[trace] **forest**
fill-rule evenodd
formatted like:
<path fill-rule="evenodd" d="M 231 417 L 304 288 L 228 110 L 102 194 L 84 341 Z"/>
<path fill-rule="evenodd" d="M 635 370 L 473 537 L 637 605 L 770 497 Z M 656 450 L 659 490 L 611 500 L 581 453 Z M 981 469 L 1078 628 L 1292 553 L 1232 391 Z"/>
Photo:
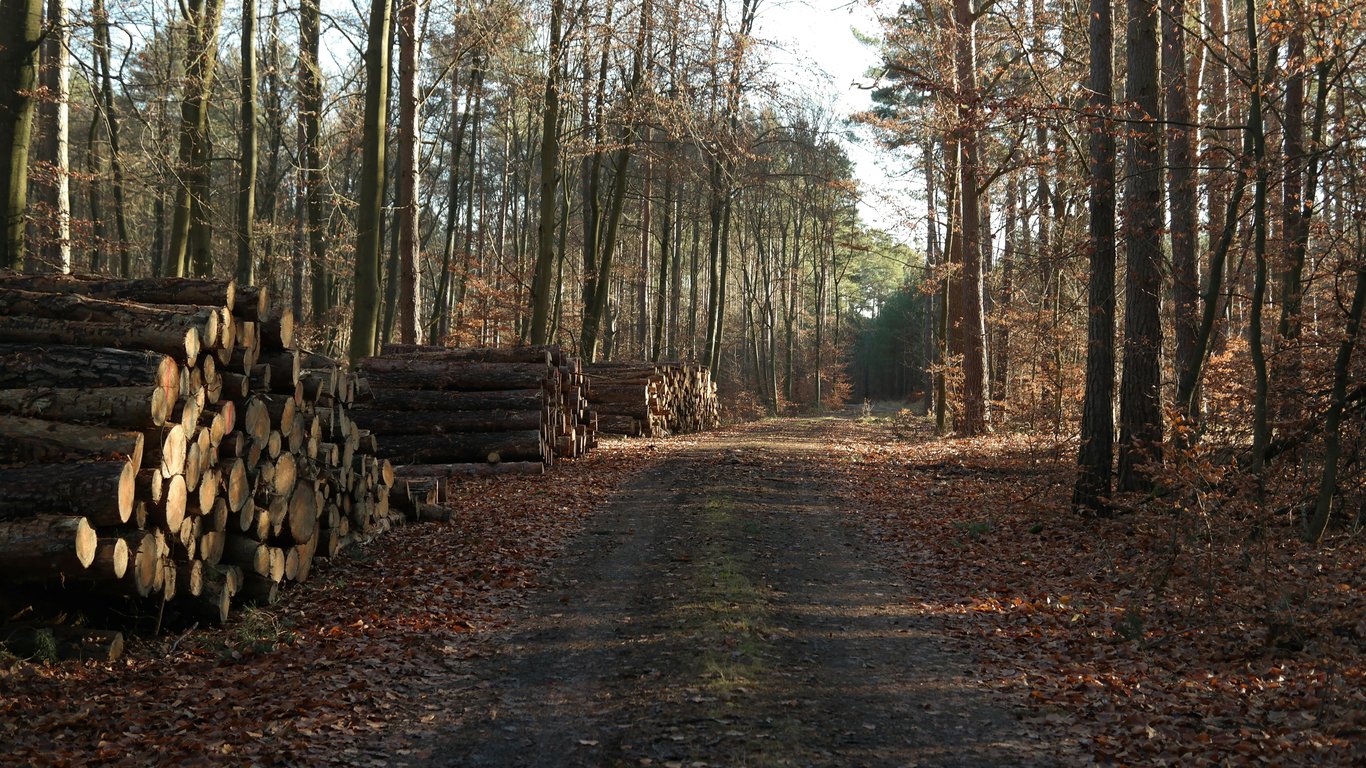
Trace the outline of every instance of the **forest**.
<path fill-rule="evenodd" d="M 21 282 L 47 273 L 215 281 L 288 310 L 293 336 L 271 350 L 302 349 L 337 383 L 345 372 L 412 376 L 426 356 L 448 365 L 524 360 L 481 350 L 533 347 L 538 381 L 563 377 L 568 468 L 596 441 L 593 385 L 637 397 L 635 375 L 715 382 L 720 420 L 743 436 L 705 455 L 741 467 L 754 450 L 762 484 L 803 461 L 765 452 L 763 430 L 781 444 L 825 441 L 842 471 L 811 469 L 862 520 L 901 570 L 937 554 L 947 615 L 1059 614 L 1048 636 L 1113 676 L 1070 667 L 1076 683 L 1034 681 L 1032 707 L 1085 710 L 1085 736 L 1067 748 L 1103 762 L 1360 759 L 1366 696 L 1366 362 L 1359 347 L 1366 288 L 1366 5 L 1328 0 L 858 0 L 802 6 L 864 11 L 875 23 L 855 31 L 877 61 L 851 88 L 868 92 L 868 108 L 850 113 L 793 74 L 765 21 L 792 11 L 779 0 L 375 0 L 345 4 L 312 0 L 0 0 L 0 172 L 7 229 L 0 245 L 0 315 L 19 315 Z M 1184 696 L 1096 649 L 1124 642 L 1138 655 L 1185 647 L 1197 687 L 1258 724 L 1257 738 L 1220 724 L 1210 740 L 1151 718 L 1109 717 L 1141 679 L 1180 702 Z M 688 442 L 581 460 L 601 477 L 698 460 Z M 1251 705 L 1249 689 L 1312 669 L 1312 655 L 1330 671 L 1285 683 L 1303 706 Z M 850 153 L 857 141 L 888 158 L 906 186 L 878 190 Z M 702 521 L 720 527 L 720 506 L 763 507 L 717 472 Z M 1078 585 L 1072 565 L 1028 548 L 1055 531 L 1099 581 Z M 1240 691 L 1219 682 L 1246 643 L 1266 651 Z M 624 433 L 664 439 L 666 416 L 654 399 Z M 529 537 L 573 538 L 539 509 Z M 725 541 L 735 530 L 677 528 L 660 533 Z M 868 216 L 875 201 L 896 196 L 897 222 Z M 482 528 L 490 559 L 516 547 Z M 1029 581 L 1015 593 L 977 568 Z M 543 433 L 527 464 L 553 463 Z M 1318 712 L 1296 726 L 1273 712 Z M 772 547 L 801 547 L 773 532 Z"/>
<path fill-rule="evenodd" d="M 7 51 L 42 37 L 28 59 L 12 59 L 17 89 L 10 145 L 31 150 L 11 157 L 10 226 L 3 262 L 12 267 L 134 275 L 230 276 L 287 298 L 313 349 L 364 356 L 386 341 L 482 346 L 554 342 L 582 350 L 586 359 L 696 359 L 727 375 L 757 413 L 849 396 L 838 353 L 868 310 L 912 268 L 878 258 L 893 242 L 860 222 L 851 165 L 837 139 L 844 118 L 802 93 L 781 93 L 752 34 L 757 3 L 734 9 L 690 3 L 376 4 L 369 14 L 307 2 L 226 8 L 221 0 L 181 7 L 156 2 L 75 8 L 7 2 L 16 34 Z"/>

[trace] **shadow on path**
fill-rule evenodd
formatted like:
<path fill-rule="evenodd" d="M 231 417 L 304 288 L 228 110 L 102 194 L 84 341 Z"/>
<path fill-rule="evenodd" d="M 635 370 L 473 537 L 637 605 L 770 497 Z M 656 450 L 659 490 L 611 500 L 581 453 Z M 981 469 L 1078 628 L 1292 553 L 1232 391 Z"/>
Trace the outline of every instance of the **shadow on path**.
<path fill-rule="evenodd" d="M 783 420 L 750 425 L 709 437 L 626 486 L 553 567 L 524 620 L 498 642 L 493 658 L 464 663 L 445 690 L 447 717 L 435 721 L 419 752 L 430 766 L 619 766 L 1032 765 L 1020 725 L 965 674 L 971 662 L 906 607 L 914 597 L 884 568 L 815 480 L 817 466 L 831 459 L 820 436 L 834 426 L 827 420 Z"/>

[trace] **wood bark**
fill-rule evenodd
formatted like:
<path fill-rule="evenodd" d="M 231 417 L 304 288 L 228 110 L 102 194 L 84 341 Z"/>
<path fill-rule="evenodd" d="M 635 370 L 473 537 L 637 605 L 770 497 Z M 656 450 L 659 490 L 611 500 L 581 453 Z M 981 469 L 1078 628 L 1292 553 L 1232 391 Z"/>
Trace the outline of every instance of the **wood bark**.
<path fill-rule="evenodd" d="M 1162 337 L 1160 310 L 1163 254 L 1161 244 L 1162 219 L 1161 204 L 1162 154 L 1158 80 L 1157 0 L 1127 0 L 1128 27 L 1125 99 L 1130 103 L 1130 126 L 1126 150 L 1128 183 L 1124 194 L 1124 237 L 1126 249 L 1126 305 L 1122 379 L 1120 393 L 1119 488 L 1127 491 L 1148 489 L 1152 483 L 1145 465 L 1161 460 L 1162 425 L 1160 356 Z"/>
<path fill-rule="evenodd" d="M 19 269 L 25 262 L 25 248 L 29 151 L 35 107 L 33 95 L 38 83 L 38 62 L 42 31 L 42 0 L 4 0 L 0 5 L 0 190 L 3 194 L 5 232 L 0 241 L 0 268 Z"/>
<path fill-rule="evenodd" d="M 0 462 L 18 463 L 49 462 L 82 459 L 106 459 L 117 458 L 129 461 L 135 472 L 140 468 L 143 455 L 144 438 L 143 433 L 115 430 L 100 426 L 70 424 L 11 415 L 0 415 Z"/>
<path fill-rule="evenodd" d="M 976 19 L 969 0 L 955 0 L 954 11 L 957 45 L 956 60 L 956 83 L 959 107 L 959 164 L 960 184 L 959 203 L 961 232 L 962 274 L 960 307 L 963 330 L 963 366 L 962 415 L 959 426 L 964 435 L 980 435 L 989 428 L 989 383 L 986 364 L 986 331 L 983 298 L 984 269 L 982 259 L 982 238 L 980 218 L 978 141 L 977 131 L 978 111 L 976 48 Z"/>
<path fill-rule="evenodd" d="M 119 274 L 127 278 L 131 273 L 131 247 L 125 202 L 125 185 L 120 123 L 116 109 L 113 88 L 115 78 L 110 61 L 111 42 L 108 19 L 103 0 L 95 0 L 92 6 L 92 15 L 95 21 L 94 30 L 95 43 L 94 48 L 97 82 L 94 94 L 99 120 L 102 124 L 109 143 L 109 155 L 112 178 L 111 190 L 114 200 L 114 213 L 117 240 L 116 245 L 119 255 Z"/>
<path fill-rule="evenodd" d="M 99 344 L 107 347 L 150 350 L 171 356 L 178 362 L 187 364 L 197 359 L 202 346 L 200 328 L 191 317 L 154 325 L 146 324 L 124 325 L 107 322 L 91 322 L 38 317 L 0 315 L 0 342 L 44 345 Z"/>
<path fill-rule="evenodd" d="M 1116 244 L 1115 217 L 1115 140 L 1110 114 L 1113 108 L 1113 41 L 1112 0 L 1090 0 L 1089 162 L 1090 166 L 1089 193 L 1090 275 L 1088 289 L 1088 335 L 1085 390 L 1078 462 L 1079 472 L 1072 499 L 1073 507 L 1084 512 L 1104 512 L 1110 492 L 1113 462 L 1114 346 L 1116 301 L 1115 290 Z"/>
<path fill-rule="evenodd" d="M 547 455 L 540 430 L 522 430 L 518 431 L 429 435 L 390 435 L 380 445 L 381 455 L 398 465 L 489 461 L 493 463 L 501 461 L 542 461 Z"/>
<path fill-rule="evenodd" d="M 1316 545 L 1321 543 L 1329 522 L 1334 498 L 1338 491 L 1338 466 L 1341 456 L 1341 427 L 1345 412 L 1348 382 L 1351 378 L 1351 358 L 1359 336 L 1366 304 L 1366 267 L 1358 265 L 1353 298 L 1346 319 L 1344 333 L 1339 343 L 1334 365 L 1334 374 L 1330 406 L 1324 420 L 1325 441 L 1323 465 L 1314 507 L 1305 532 L 1305 539 Z M 1359 220 L 1356 225 L 1359 252 L 1366 239 L 1363 235 L 1363 228 Z"/>
<path fill-rule="evenodd" d="M 451 364 L 437 361 L 411 360 L 377 357 L 360 359 L 357 363 L 357 369 L 370 379 L 373 386 L 418 389 L 492 390 L 531 389 L 542 385 L 549 374 L 549 369 L 543 365 L 519 363 L 515 364 L 471 363 Z"/>
<path fill-rule="evenodd" d="M 124 648 L 124 637 L 122 632 L 65 626 L 44 627 L 17 625 L 0 626 L 0 644 L 15 656 L 46 661 L 66 660 L 112 662 L 121 658 Z M 43 657 L 48 653 L 54 654 L 55 658 Z"/>
<path fill-rule="evenodd" d="M 42 188 L 43 201 L 50 209 L 51 222 L 45 228 L 45 240 L 41 248 L 39 270 L 65 273 L 71 270 L 71 218 L 69 146 L 70 90 L 69 20 L 66 0 L 49 0 L 47 17 L 48 29 L 42 53 L 43 67 L 42 80 L 49 94 L 49 100 L 40 105 L 39 114 L 44 127 L 43 160 L 49 164 L 51 177 Z"/>
<path fill-rule="evenodd" d="M 204 208 L 208 205 L 209 171 L 208 101 L 216 68 L 218 31 L 222 4 L 221 0 L 192 0 L 183 7 L 187 37 L 182 84 L 178 164 L 180 177 L 172 223 L 169 260 L 171 274 L 182 277 L 194 270 L 197 276 L 205 277 L 212 263 L 211 254 L 206 251 L 208 234 Z"/>
<path fill-rule="evenodd" d="M 37 347 L 13 344 L 0 344 L 0 388 L 65 387 L 121 387 L 146 385 L 163 388 L 169 393 L 179 392 L 180 368 L 172 358 L 159 353 L 76 346 L 57 346 Z"/>
<path fill-rule="evenodd" d="M 539 461 L 505 461 L 495 464 L 479 462 L 436 464 L 408 464 L 395 467 L 396 474 L 401 478 L 440 478 L 479 477 L 499 475 L 539 475 L 544 473 L 545 465 Z"/>
<path fill-rule="evenodd" d="M 381 254 L 381 222 L 385 183 L 384 177 L 388 95 L 390 3 L 385 0 L 372 0 L 367 48 L 365 55 L 366 82 L 364 118 L 364 132 L 358 209 L 354 279 L 354 310 L 349 353 L 352 362 L 374 354 L 378 347 L 379 303 L 379 274 Z"/>
<path fill-rule="evenodd" d="M 405 343 L 416 343 L 418 322 L 418 264 L 420 255 L 419 206 L 418 200 L 420 137 L 418 78 L 418 61 L 421 49 L 417 23 L 418 0 L 398 0 L 397 34 L 399 47 L 399 104 L 397 150 L 397 211 L 399 275 L 397 298 L 398 305 L 399 339 Z"/>
<path fill-rule="evenodd" d="M 242 0 L 241 59 L 241 75 L 239 143 L 240 162 L 238 182 L 237 217 L 237 259 L 235 273 L 237 282 L 242 285 L 253 285 L 255 281 L 255 241 L 256 179 L 258 167 L 257 112 L 256 94 L 258 86 L 256 60 L 256 0 Z"/>
<path fill-rule="evenodd" d="M 537 247 L 531 295 L 532 305 L 529 338 L 532 344 L 546 344 L 549 340 L 550 315 L 555 254 L 554 250 L 555 216 L 560 169 L 559 152 L 560 111 L 558 78 L 561 58 L 561 30 L 564 0 L 552 0 L 542 121 L 540 161 L 539 209 L 537 225 Z"/>
<path fill-rule="evenodd" d="M 400 411 L 356 410 L 352 414 L 357 425 L 382 436 L 386 444 L 392 435 L 441 434 L 450 434 L 470 432 L 522 431 L 540 429 L 544 415 L 541 408 L 535 410 L 513 411 L 502 410 L 464 411 L 437 410 L 433 411 Z"/>
<path fill-rule="evenodd" d="M 1192 116 L 1185 36 L 1186 0 L 1166 0 L 1161 25 L 1163 51 L 1162 70 L 1167 142 L 1168 199 L 1170 212 L 1172 292 L 1174 307 L 1175 376 L 1178 380 L 1194 365 L 1197 352 L 1199 275 L 1197 265 L 1199 215 L 1194 148 L 1197 142 Z"/>
<path fill-rule="evenodd" d="M 12 519 L 0 522 L 0 571 L 10 580 L 43 579 L 63 572 L 76 571 L 88 567 L 94 560 L 98 544 L 97 533 L 86 518 L 66 515 L 45 513 L 22 519 Z"/>
<path fill-rule="evenodd" d="M 0 519 L 7 520 L 23 518 L 42 513 L 82 516 L 101 526 L 122 525 L 132 517 L 137 473 L 129 461 L 88 462 L 30 465 L 19 468 L 0 469 L 0 486 L 6 490 L 0 498 Z"/>
<path fill-rule="evenodd" d="M 163 388 L 143 387 L 55 388 L 51 387 L 0 389 L 0 413 L 66 422 L 100 424 L 112 427 L 132 429 L 143 429 L 163 426 L 170 415 L 172 404 Z"/>
<path fill-rule="evenodd" d="M 555 363 L 554 358 L 559 352 L 559 347 L 542 345 L 496 348 L 457 348 L 437 346 L 398 344 L 388 344 L 383 347 L 383 356 L 390 358 L 405 358 L 445 362 L 494 363 L 536 363 L 548 365 Z"/>
<path fill-rule="evenodd" d="M 539 386 L 534 388 L 491 391 L 439 391 L 387 388 L 373 389 L 369 402 L 356 404 L 352 415 L 368 410 L 471 411 L 485 411 L 496 410 L 521 411 L 545 407 L 545 394 Z"/>
<path fill-rule="evenodd" d="M 50 294 L 75 294 L 103 300 L 136 302 L 144 304 L 201 305 L 211 307 L 225 307 L 231 311 L 236 311 L 237 284 L 233 281 L 219 281 L 180 277 L 163 277 L 118 279 L 89 275 L 32 275 L 0 274 L 0 287 Z"/>

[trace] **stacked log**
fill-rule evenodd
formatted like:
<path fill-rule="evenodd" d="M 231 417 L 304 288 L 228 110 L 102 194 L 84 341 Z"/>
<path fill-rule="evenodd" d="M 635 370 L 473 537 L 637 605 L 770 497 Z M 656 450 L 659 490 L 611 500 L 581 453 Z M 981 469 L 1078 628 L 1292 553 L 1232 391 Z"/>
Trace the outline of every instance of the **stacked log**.
<path fill-rule="evenodd" d="M 598 428 L 601 432 L 630 436 L 658 437 L 703 431 L 716 428 L 721 421 L 716 386 L 707 367 L 695 364 L 671 361 L 658 363 L 626 362 L 606 362 L 587 365 L 586 371 L 591 389 L 591 406 L 597 412 Z"/>
<path fill-rule="evenodd" d="M 274 601 L 283 582 L 306 580 L 314 557 L 333 555 L 346 541 L 384 529 L 394 520 L 387 503 L 393 470 L 375 455 L 375 438 L 354 424 L 346 411 L 359 386 L 334 360 L 294 350 L 291 314 L 271 315 L 265 289 L 240 288 L 232 282 L 170 278 L 128 280 L 57 275 L 0 275 L 0 466 L 0 574 L 12 592 L 38 583 L 49 598 L 77 600 L 99 595 L 168 602 L 173 609 L 221 622 L 241 599 Z M 88 632 L 69 646 L 91 656 Z M 30 641 L 35 634 L 25 627 L 8 635 Z"/>
<path fill-rule="evenodd" d="M 363 359 L 356 364 L 368 387 L 364 402 L 357 403 L 353 415 L 359 425 L 385 434 L 380 454 L 392 461 L 400 478 L 436 477 L 445 478 L 505 473 L 539 473 L 557 458 L 576 457 L 595 446 L 596 424 L 587 402 L 587 383 L 578 360 L 551 346 L 486 349 L 468 349 L 413 345 L 387 345 L 380 356 Z"/>

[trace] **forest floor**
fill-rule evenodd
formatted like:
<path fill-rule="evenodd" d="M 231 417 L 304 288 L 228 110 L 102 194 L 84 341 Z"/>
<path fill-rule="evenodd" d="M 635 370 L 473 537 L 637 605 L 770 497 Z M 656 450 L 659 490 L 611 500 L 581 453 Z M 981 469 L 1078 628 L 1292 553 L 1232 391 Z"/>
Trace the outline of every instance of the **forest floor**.
<path fill-rule="evenodd" d="M 108 664 L 0 664 L 0 764 L 29 765 L 1038 765 L 1361 764 L 1366 761 L 1366 545 L 1360 534 L 1340 533 L 1319 551 L 1297 545 L 1287 523 L 1265 520 L 1255 541 L 1203 520 L 1147 509 L 1100 521 L 1067 513 L 1072 449 L 1016 436 L 940 441 L 922 430 L 895 437 L 887 419 L 842 417 L 761 421 L 691 438 L 605 443 L 601 450 L 540 477 L 479 480 L 453 487 L 459 515 L 451 525 L 410 525 L 320 568 L 276 607 L 247 610 L 223 630 L 196 630 L 133 644 L 124 660 Z"/>

